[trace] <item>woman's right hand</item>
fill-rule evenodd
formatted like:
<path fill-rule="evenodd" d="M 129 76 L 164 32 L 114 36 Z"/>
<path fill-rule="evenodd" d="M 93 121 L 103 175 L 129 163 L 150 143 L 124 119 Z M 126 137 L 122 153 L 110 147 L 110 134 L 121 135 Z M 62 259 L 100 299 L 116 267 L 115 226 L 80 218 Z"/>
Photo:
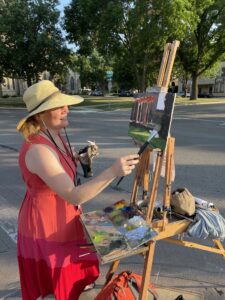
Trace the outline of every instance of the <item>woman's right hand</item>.
<path fill-rule="evenodd" d="M 122 157 L 116 160 L 111 167 L 113 174 L 116 177 L 125 176 L 130 174 L 135 167 L 139 162 L 139 155 L 137 154 L 132 154 L 134 155 L 130 155 Z"/>

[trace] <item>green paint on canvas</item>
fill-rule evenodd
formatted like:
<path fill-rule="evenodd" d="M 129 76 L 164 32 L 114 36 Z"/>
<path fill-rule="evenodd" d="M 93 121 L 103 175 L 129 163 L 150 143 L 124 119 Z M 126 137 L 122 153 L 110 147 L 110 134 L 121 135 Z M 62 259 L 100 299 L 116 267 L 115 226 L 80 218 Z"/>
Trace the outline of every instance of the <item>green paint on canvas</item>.
<path fill-rule="evenodd" d="M 131 125 L 129 126 L 128 135 L 130 136 L 139 142 L 145 143 L 144 142 L 146 141 L 150 134 L 150 131 L 144 128 L 138 127 L 136 127 Z M 164 150 L 166 146 L 166 142 L 164 139 L 160 138 L 153 138 L 149 145 L 150 148 L 155 149 L 159 149 Z"/>

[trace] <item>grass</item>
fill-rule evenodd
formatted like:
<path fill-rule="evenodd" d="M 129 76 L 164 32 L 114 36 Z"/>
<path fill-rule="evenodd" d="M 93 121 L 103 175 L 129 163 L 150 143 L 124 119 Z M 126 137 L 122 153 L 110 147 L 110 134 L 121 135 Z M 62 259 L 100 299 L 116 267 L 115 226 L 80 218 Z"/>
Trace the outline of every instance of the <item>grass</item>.
<path fill-rule="evenodd" d="M 7 98 L 0 98 L 0 106 L 3 107 L 25 107 L 25 105 L 23 101 L 22 102 L 22 97 L 9 97 Z"/>
<path fill-rule="evenodd" d="M 87 106 L 91 106 L 96 108 L 97 109 L 114 110 L 116 109 L 131 108 L 133 100 L 133 98 L 131 97 L 122 97 L 110 96 L 98 97 L 84 96 L 85 101 L 78 105 L 76 105 L 82 107 Z M 188 98 L 181 97 L 177 97 L 176 100 L 176 104 L 182 105 L 196 104 L 219 103 L 225 103 L 225 98 L 200 98 L 197 100 L 191 100 Z M 23 101 L 22 102 L 22 97 L 10 97 L 6 98 L 0 98 L 0 107 L 25 107 L 25 105 Z"/>
<path fill-rule="evenodd" d="M 118 108 L 127 108 L 131 107 L 133 99 L 132 97 L 113 97 L 108 96 L 104 97 L 94 97 L 84 96 L 84 101 L 76 106 L 81 106 L 79 107 L 88 106 L 96 106 L 96 108 L 100 108 L 104 106 L 115 109 Z M 23 101 L 22 102 L 22 97 L 10 97 L 6 98 L 0 98 L 0 107 L 25 107 L 25 105 Z"/>
<path fill-rule="evenodd" d="M 182 104 L 186 105 L 193 104 L 199 104 L 216 103 L 225 103 L 225 98 L 199 98 L 196 100 L 191 100 L 187 97 L 177 97 L 176 100 L 176 104 Z"/>

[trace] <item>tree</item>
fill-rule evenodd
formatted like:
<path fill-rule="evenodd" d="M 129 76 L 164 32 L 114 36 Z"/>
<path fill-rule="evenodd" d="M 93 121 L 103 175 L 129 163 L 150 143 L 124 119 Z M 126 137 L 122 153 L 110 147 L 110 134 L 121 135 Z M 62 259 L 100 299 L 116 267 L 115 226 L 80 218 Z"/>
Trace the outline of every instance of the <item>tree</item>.
<path fill-rule="evenodd" d="M 212 69 L 213 65 L 217 63 L 223 56 L 225 52 L 225 5 L 224 0 L 199 0 L 193 2 L 193 9 L 196 13 L 197 26 L 194 30 L 190 29 L 186 31 L 185 37 L 182 42 L 178 52 L 185 71 L 191 75 L 192 81 L 192 90 L 190 99 L 197 99 L 198 93 L 197 84 L 199 76 L 206 73 L 207 70 Z"/>
<path fill-rule="evenodd" d="M 137 88 L 134 74 L 131 72 L 130 67 L 132 63 L 130 57 L 123 54 L 119 57 L 116 57 L 115 61 L 113 65 L 113 79 L 114 83 L 116 82 L 118 87 L 122 90 L 129 90 L 135 88 Z"/>
<path fill-rule="evenodd" d="M 102 90 L 104 90 L 106 85 L 106 81 L 105 77 L 106 75 L 106 71 L 110 68 L 106 61 L 105 60 L 99 53 L 96 49 L 92 49 L 92 52 L 88 55 L 81 55 L 79 54 L 73 55 L 73 69 L 76 69 L 80 74 L 80 78 L 82 86 L 83 87 L 89 87 L 92 89 L 98 88 Z"/>
<path fill-rule="evenodd" d="M 139 90 L 144 91 L 147 85 L 156 83 L 156 75 L 160 65 L 162 51 L 166 42 L 175 38 L 179 39 L 183 37 L 183 32 L 187 30 L 187 26 L 193 26 L 193 12 L 191 9 L 191 1 L 187 0 L 175 0 L 171 1 L 165 0 L 160 1 L 156 0 L 127 1 L 121 0 L 108 1 L 102 0 L 72 0 L 71 4 L 65 9 L 65 23 L 64 27 L 71 42 L 74 42 L 79 48 L 79 53 L 85 54 L 89 53 L 93 47 L 97 49 L 107 59 L 111 56 L 119 58 L 122 57 L 130 57 L 130 71 L 134 76 Z"/>
<path fill-rule="evenodd" d="M 39 80 L 40 73 L 47 70 L 53 75 L 60 74 L 66 71 L 69 63 L 69 56 L 70 52 L 65 45 L 63 37 L 58 25 L 59 13 L 56 9 L 57 0 L 12 0 L 0 5 L 0 48 L 1 68 L 4 76 L 19 78 L 26 80 L 29 85 Z"/>

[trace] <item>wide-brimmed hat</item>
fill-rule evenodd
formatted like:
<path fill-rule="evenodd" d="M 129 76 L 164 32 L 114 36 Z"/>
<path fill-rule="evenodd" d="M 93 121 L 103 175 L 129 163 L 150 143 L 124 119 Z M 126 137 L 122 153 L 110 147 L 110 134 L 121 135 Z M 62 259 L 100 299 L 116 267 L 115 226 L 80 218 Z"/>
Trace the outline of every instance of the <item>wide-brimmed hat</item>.
<path fill-rule="evenodd" d="M 63 94 L 51 81 L 47 80 L 43 80 L 29 87 L 25 92 L 23 96 L 23 100 L 25 103 L 29 114 L 27 116 L 20 120 L 16 128 L 19 131 L 28 118 L 34 115 L 47 110 L 64 106 L 68 106 L 77 104 L 81 103 L 84 99 L 82 97 Z"/>

